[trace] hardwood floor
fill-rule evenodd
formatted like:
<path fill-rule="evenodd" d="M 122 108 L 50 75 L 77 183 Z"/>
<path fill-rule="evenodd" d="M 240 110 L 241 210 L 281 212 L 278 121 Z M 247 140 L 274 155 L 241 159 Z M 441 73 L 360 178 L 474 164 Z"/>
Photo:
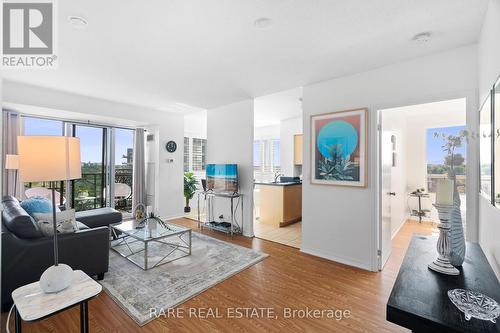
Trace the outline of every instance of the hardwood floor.
<path fill-rule="evenodd" d="M 308 255 L 290 247 L 254 238 L 236 237 L 232 240 L 227 236 L 208 230 L 204 233 L 220 239 L 268 253 L 270 257 L 191 299 L 178 307 L 188 312 L 188 308 L 217 308 L 224 315 L 227 308 L 238 307 L 258 307 L 273 308 L 278 315 L 278 319 L 256 318 L 235 319 L 221 318 L 159 318 L 140 328 L 105 292 L 90 302 L 89 313 L 90 328 L 92 332 L 344 332 L 406 332 L 408 331 L 385 321 L 385 306 L 409 242 L 413 233 L 426 234 L 436 232 L 433 225 L 409 221 L 402 228 L 393 241 L 393 253 L 384 270 L 378 273 L 369 272 Z M 79 309 L 75 308 L 40 322 L 23 324 L 23 332 L 79 332 Z M 324 318 L 318 319 L 283 319 L 282 312 L 285 307 L 296 309 L 337 309 L 350 311 L 350 318 L 341 320 Z M 181 218 L 174 223 L 197 227 L 193 221 Z M 4 323 L 6 313 L 1 315 Z"/>

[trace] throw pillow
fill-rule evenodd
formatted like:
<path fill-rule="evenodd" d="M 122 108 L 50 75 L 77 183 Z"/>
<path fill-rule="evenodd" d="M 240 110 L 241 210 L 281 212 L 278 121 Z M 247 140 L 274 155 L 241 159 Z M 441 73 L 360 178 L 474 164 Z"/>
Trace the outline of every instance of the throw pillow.
<path fill-rule="evenodd" d="M 51 213 L 52 211 L 52 204 L 50 200 L 46 198 L 38 196 L 21 201 L 20 205 L 30 216 L 34 217 L 34 214 L 39 213 Z"/>
<path fill-rule="evenodd" d="M 58 233 L 72 233 L 79 230 L 77 222 L 75 218 L 75 211 L 75 209 L 68 210 L 56 213 L 56 224 Z M 41 231 L 44 236 L 53 236 L 53 220 L 52 213 L 35 213 L 34 217 Z"/>

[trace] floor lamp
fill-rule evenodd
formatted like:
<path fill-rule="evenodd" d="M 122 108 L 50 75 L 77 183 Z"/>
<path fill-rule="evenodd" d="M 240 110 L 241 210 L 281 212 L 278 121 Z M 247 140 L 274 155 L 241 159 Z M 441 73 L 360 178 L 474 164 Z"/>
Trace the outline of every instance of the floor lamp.
<path fill-rule="evenodd" d="M 16 195 L 17 187 L 17 183 L 19 164 L 18 155 L 12 154 L 6 154 L 5 165 L 5 169 L 8 170 L 15 170 L 14 186 L 14 190 L 13 194 L 14 198 Z"/>
<path fill-rule="evenodd" d="M 69 287 L 72 281 L 73 271 L 68 265 L 59 263 L 58 256 L 57 226 L 56 219 L 55 187 L 58 181 L 63 181 L 77 179 L 81 178 L 80 143 L 79 138 L 60 136 L 19 136 L 17 139 L 18 144 L 19 164 L 19 175 L 22 182 L 40 182 L 47 181 L 51 182 L 52 198 L 52 206 L 54 253 L 54 265 L 45 270 L 40 279 L 40 285 L 43 291 L 47 293 L 57 292 Z"/>

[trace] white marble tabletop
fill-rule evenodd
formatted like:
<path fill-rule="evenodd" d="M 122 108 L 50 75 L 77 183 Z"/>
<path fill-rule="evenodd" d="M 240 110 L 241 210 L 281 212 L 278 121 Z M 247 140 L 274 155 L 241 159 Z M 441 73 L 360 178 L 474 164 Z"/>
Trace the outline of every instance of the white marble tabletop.
<path fill-rule="evenodd" d="M 38 281 L 18 288 L 12 292 L 12 298 L 21 317 L 25 321 L 32 321 L 37 320 L 97 295 L 102 291 L 102 286 L 80 270 L 73 271 L 73 280 L 71 286 L 57 293 L 51 293 L 47 294 L 42 291 Z"/>

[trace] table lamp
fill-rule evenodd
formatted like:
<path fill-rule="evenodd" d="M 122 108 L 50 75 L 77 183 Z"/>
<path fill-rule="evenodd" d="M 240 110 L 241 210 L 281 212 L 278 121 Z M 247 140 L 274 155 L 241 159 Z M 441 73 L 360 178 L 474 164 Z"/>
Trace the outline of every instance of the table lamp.
<path fill-rule="evenodd" d="M 5 165 L 5 169 L 8 170 L 15 170 L 14 187 L 14 196 L 16 195 L 17 187 L 17 174 L 19 167 L 19 162 L 18 155 L 12 154 L 6 154 Z"/>
<path fill-rule="evenodd" d="M 47 293 L 52 293 L 60 291 L 70 286 L 72 281 L 73 271 L 68 265 L 60 264 L 58 258 L 58 250 L 55 195 L 56 182 L 81 178 L 80 143 L 79 138 L 60 136 L 21 136 L 17 137 L 19 161 L 19 175 L 22 182 L 38 182 L 47 181 L 51 182 L 52 198 L 52 202 L 54 254 L 54 265 L 45 270 L 40 279 L 40 285 L 42 290 Z"/>

